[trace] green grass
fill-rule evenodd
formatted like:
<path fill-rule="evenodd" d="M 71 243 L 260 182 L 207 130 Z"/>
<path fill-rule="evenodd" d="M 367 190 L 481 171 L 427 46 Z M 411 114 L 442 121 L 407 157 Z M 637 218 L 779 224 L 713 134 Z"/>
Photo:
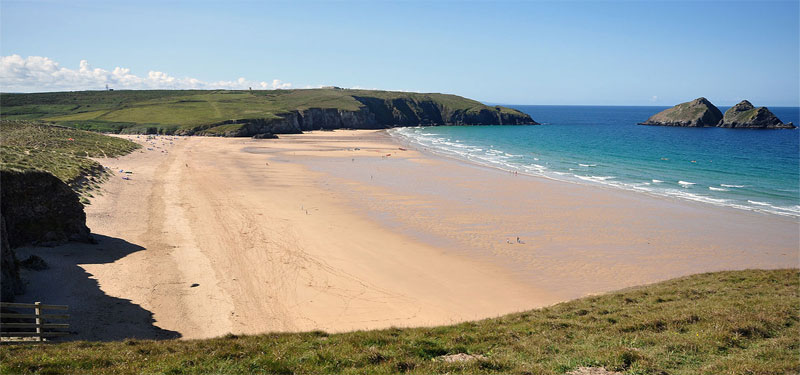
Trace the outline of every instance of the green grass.
<path fill-rule="evenodd" d="M 0 94 L 1 114 L 4 119 L 35 119 L 87 130 L 121 133 L 168 133 L 208 129 L 231 120 L 254 119 L 277 119 L 287 112 L 311 108 L 334 109 L 345 111 L 357 111 L 364 106 L 356 97 L 380 98 L 385 100 L 400 99 L 410 99 L 416 102 L 436 102 L 449 111 L 464 111 L 468 113 L 476 113 L 484 109 L 495 109 L 479 102 L 453 95 L 364 90 L 320 89 L 304 89 L 300 90 L 274 90 L 254 91 L 232 90 L 201 91 L 195 90 L 171 91 L 92 91 L 30 94 Z M 519 111 L 499 106 L 501 113 L 522 115 Z M 225 133 L 221 130 L 215 133 Z"/>
<path fill-rule="evenodd" d="M 726 113 L 724 118 L 725 122 L 730 123 L 746 123 L 752 120 L 757 117 L 760 108 L 754 108 L 746 111 L 735 112 L 729 109 Z"/>
<path fill-rule="evenodd" d="M 281 374 L 304 373 L 362 374 L 366 373 L 465 374 L 484 373 L 561 374 L 581 366 L 597 366 L 630 374 L 797 374 L 800 369 L 800 336 L 798 332 L 800 290 L 798 269 L 786 270 L 755 270 L 701 274 L 599 296 L 588 297 L 542 309 L 474 322 L 430 328 L 391 329 L 334 334 L 319 332 L 269 334 L 254 336 L 228 336 L 209 340 L 169 341 L 128 340 L 117 342 L 73 342 L 50 345 L 26 344 L 0 347 L 0 369 L 2 373 L 153 373 L 176 374 L 205 373 L 238 374 L 265 373 Z M 457 353 L 479 354 L 486 357 L 470 362 L 450 363 L 434 360 L 438 356 Z"/>
<path fill-rule="evenodd" d="M 102 166 L 87 157 L 117 157 L 128 153 L 140 147 L 135 142 L 86 131 L 55 126 L 29 121 L 0 120 L 0 168 L 8 170 L 38 170 L 47 171 L 77 190 L 81 190 L 86 182 L 92 183 L 102 177 Z"/>
<path fill-rule="evenodd" d="M 665 119 L 675 121 L 682 121 L 688 119 L 694 119 L 699 117 L 707 109 L 704 107 L 696 105 L 692 102 L 688 102 L 686 103 L 682 103 L 676 106 L 661 113 L 661 115 L 665 117 Z"/>

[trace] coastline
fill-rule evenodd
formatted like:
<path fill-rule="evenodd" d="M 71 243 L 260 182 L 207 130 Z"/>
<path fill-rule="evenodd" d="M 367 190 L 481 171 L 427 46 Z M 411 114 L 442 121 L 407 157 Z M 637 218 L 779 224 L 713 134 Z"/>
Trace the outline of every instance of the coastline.
<path fill-rule="evenodd" d="M 396 143 L 395 149 L 401 147 L 421 154 L 410 158 L 414 163 L 387 165 L 396 155 L 380 162 L 385 164 L 366 166 L 368 172 L 350 173 L 321 158 L 305 163 L 313 170 L 342 178 L 331 182 L 331 186 L 374 185 L 349 195 L 349 201 L 357 204 L 374 219 L 411 237 L 434 244 L 451 252 L 498 265 L 523 282 L 561 293 L 562 299 L 569 299 L 701 272 L 750 268 L 798 267 L 798 232 L 795 218 L 628 191 L 611 187 L 591 185 L 513 173 L 427 150 L 419 150 L 414 144 Z M 522 246 L 508 245 L 505 240 L 515 241 L 518 235 L 527 243 Z M 575 275 L 576 269 L 594 277 Z M 384 133 L 385 141 L 398 140 Z M 366 173 L 374 174 L 374 179 L 367 179 Z M 419 181 L 436 180 L 426 185 Z M 393 173 L 381 173 L 382 168 Z"/>
<path fill-rule="evenodd" d="M 738 213 L 747 212 L 765 215 L 772 217 L 779 217 L 796 221 L 800 226 L 800 216 L 787 213 L 777 213 L 772 211 L 755 209 L 748 207 L 732 205 L 722 205 L 703 200 L 689 199 L 680 196 L 659 194 L 651 191 L 622 187 L 623 186 L 605 184 L 598 181 L 584 180 L 575 180 L 564 178 L 559 178 L 542 174 L 535 174 L 524 171 L 517 171 L 462 157 L 449 153 L 444 150 L 438 150 L 415 142 L 403 134 L 393 134 L 389 132 L 400 128 L 384 129 L 385 136 L 392 139 L 403 147 L 408 148 L 413 148 L 417 151 L 429 157 L 436 158 L 443 158 L 458 163 L 475 167 L 507 173 L 516 173 L 521 176 L 561 183 L 573 184 L 592 188 L 605 189 L 612 192 L 621 192 L 639 194 L 652 198 L 677 203 L 682 203 L 696 206 L 699 209 L 706 208 L 728 210 L 734 214 Z"/>
<path fill-rule="evenodd" d="M 555 166 L 550 166 L 546 160 L 535 157 L 520 160 L 508 161 L 508 157 L 522 157 L 528 153 L 507 145 L 495 151 L 488 143 L 464 143 L 457 139 L 452 144 L 450 137 L 462 138 L 455 134 L 427 134 L 436 131 L 430 128 L 419 130 L 412 128 L 394 128 L 386 131 L 400 142 L 410 145 L 435 155 L 452 158 L 456 160 L 490 168 L 552 180 L 639 193 L 654 197 L 673 199 L 741 210 L 759 212 L 792 218 L 800 221 L 800 207 L 797 203 L 796 196 L 792 196 L 791 202 L 785 201 L 775 202 L 761 195 L 741 195 L 738 188 L 755 189 L 752 185 L 734 180 L 718 181 L 719 185 L 705 186 L 711 181 L 693 182 L 697 176 L 667 176 L 656 174 L 644 177 L 641 170 L 631 172 L 626 170 L 608 170 L 608 160 L 591 158 L 581 161 L 571 157 L 565 166 L 563 161 L 557 161 Z M 597 167 L 597 163 L 601 164 L 602 171 L 590 167 Z M 790 190 L 777 189 L 783 194 Z M 553 162 L 553 155 L 549 155 L 549 162 Z M 661 157 L 662 162 L 671 159 Z M 763 193 L 768 195 L 772 192 L 768 190 Z M 695 189 L 696 184 L 701 190 Z"/>
<path fill-rule="evenodd" d="M 331 332 L 399 326 L 430 326 L 486 318 L 547 305 L 574 298 L 695 273 L 727 269 L 797 267 L 797 222 L 753 213 L 661 200 L 638 194 L 512 174 L 430 154 L 407 146 L 381 131 L 336 131 L 283 136 L 276 140 L 192 137 L 157 138 L 151 149 L 117 159 L 98 159 L 105 167 L 134 171 L 130 182 L 115 175 L 86 209 L 88 226 L 101 238 L 95 250 L 71 244 L 51 249 L 31 249 L 56 266 L 48 279 L 39 272 L 26 275 L 43 283 L 23 297 L 73 305 L 87 303 L 76 331 L 97 330 L 83 339 L 138 331 L 146 339 L 174 333 L 186 339 L 277 331 L 325 330 Z M 108 310 L 94 309 L 81 283 L 65 281 L 62 288 L 51 288 L 60 271 L 66 280 L 90 278 L 101 296 L 136 307 L 138 315 L 152 314 L 152 321 L 125 326 L 91 318 L 108 314 Z M 59 259 L 68 259 L 83 251 L 68 269 L 59 271 Z M 91 255 L 112 252 L 117 255 L 98 263 Z M 113 319 L 126 320 L 125 311 Z"/>

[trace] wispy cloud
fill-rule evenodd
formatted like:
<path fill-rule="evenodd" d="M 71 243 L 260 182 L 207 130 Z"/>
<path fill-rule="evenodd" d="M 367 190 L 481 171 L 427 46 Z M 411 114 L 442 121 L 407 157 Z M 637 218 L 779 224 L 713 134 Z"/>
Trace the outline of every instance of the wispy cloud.
<path fill-rule="evenodd" d="M 16 55 L 0 56 L 0 91 L 7 92 L 34 92 L 47 91 L 104 89 L 106 85 L 116 89 L 246 89 L 250 88 L 259 89 L 282 89 L 289 88 L 293 85 L 277 79 L 270 81 L 253 81 L 242 78 L 230 81 L 222 81 L 208 82 L 189 77 L 179 78 L 160 71 L 149 71 L 146 76 L 139 76 L 132 74 L 128 68 L 116 67 L 112 70 L 91 67 L 87 60 L 81 60 L 78 69 L 71 69 L 63 67 L 57 62 L 47 57 L 31 56 L 26 58 Z"/>

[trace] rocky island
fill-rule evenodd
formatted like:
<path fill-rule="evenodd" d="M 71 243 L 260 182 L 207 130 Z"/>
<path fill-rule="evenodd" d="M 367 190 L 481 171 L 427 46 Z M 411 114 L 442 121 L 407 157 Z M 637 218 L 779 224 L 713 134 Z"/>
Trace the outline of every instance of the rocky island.
<path fill-rule="evenodd" d="M 790 129 L 795 127 L 791 122 L 785 124 L 766 107 L 754 107 L 748 100 L 744 100 L 727 110 L 724 115 L 722 121 L 718 126 L 728 128 L 750 128 L 754 129 L 758 128 L 781 129 Z"/>
<path fill-rule="evenodd" d="M 701 97 L 689 102 L 682 103 L 651 116 L 648 120 L 638 125 L 672 126 L 685 127 L 712 127 L 735 128 L 764 129 L 791 129 L 796 127 L 791 123 L 785 124 L 765 107 L 755 108 L 749 101 L 745 100 L 732 107 L 723 115 L 719 109 L 704 97 Z"/>
<path fill-rule="evenodd" d="M 639 125 L 676 126 L 683 127 L 704 127 L 715 126 L 723 119 L 723 113 L 703 96 L 692 101 L 679 104 L 673 107 L 658 113 L 652 116 L 646 121 Z"/>
<path fill-rule="evenodd" d="M 33 119 L 86 130 L 119 133 L 128 133 L 228 136 L 268 136 L 272 134 L 299 133 L 310 130 L 355 129 L 381 129 L 401 126 L 438 125 L 538 125 L 529 115 L 507 107 L 485 105 L 477 101 L 449 94 L 346 89 L 329 87 L 318 89 L 279 90 L 143 90 L 91 91 L 21 94 L 0 94 L 5 119 Z"/>

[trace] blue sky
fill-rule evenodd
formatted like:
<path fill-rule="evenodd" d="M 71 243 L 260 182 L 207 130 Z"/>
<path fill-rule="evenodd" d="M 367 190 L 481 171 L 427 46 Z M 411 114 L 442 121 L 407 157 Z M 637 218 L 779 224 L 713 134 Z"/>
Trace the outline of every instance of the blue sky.
<path fill-rule="evenodd" d="M 800 2 L 635 2 L 629 1 L 607 2 L 477 2 L 435 1 L 372 2 L 142 1 L 1 1 L 0 48 L 3 58 L 0 85 L 4 91 L 44 91 L 95 88 L 107 79 L 116 87 L 292 87 L 298 88 L 321 85 L 453 93 L 488 102 L 522 104 L 671 105 L 703 95 L 723 107 L 747 98 L 756 105 L 800 106 Z"/>

